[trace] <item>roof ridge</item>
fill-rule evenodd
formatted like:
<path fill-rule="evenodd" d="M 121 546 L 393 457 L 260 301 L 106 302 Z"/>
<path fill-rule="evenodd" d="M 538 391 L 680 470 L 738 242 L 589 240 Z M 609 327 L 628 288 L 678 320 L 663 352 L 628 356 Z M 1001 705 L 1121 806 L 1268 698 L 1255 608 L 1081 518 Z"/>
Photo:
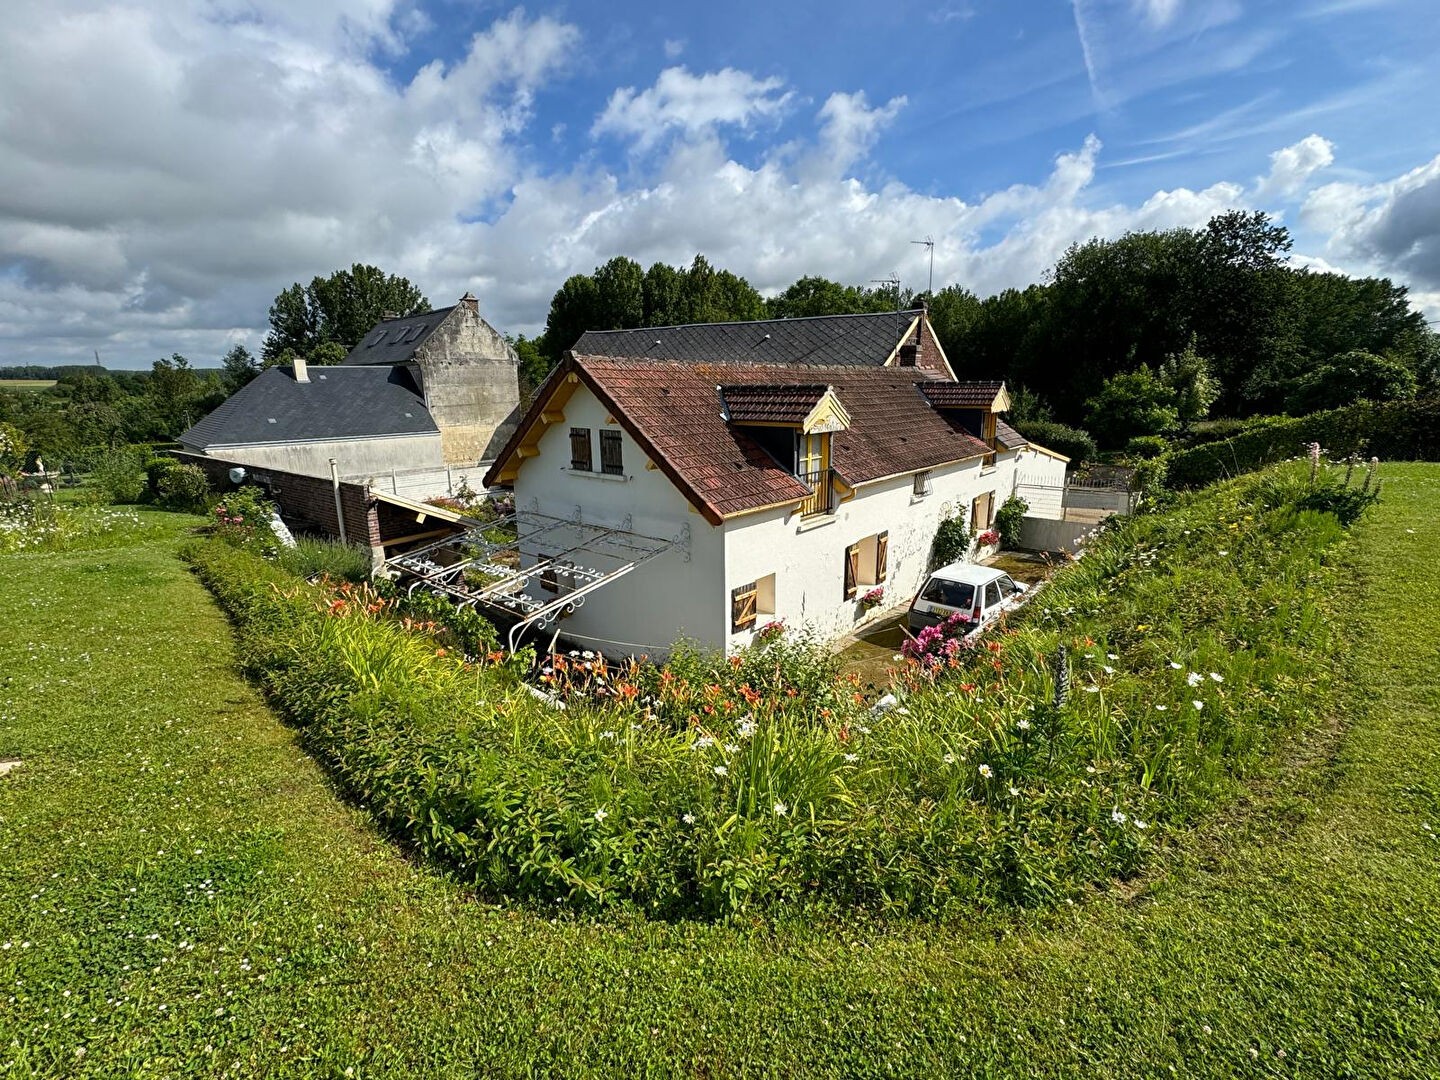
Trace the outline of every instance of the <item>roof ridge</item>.
<path fill-rule="evenodd" d="M 783 317 L 758 320 L 735 320 L 673 324 L 604 330 L 587 330 L 581 336 L 637 333 L 647 331 L 693 329 L 699 327 L 713 327 L 754 326 L 828 320 L 891 317 L 908 315 L 912 318 L 922 309 L 900 309 L 895 311 L 875 312 L 856 312 L 809 316 Z"/>

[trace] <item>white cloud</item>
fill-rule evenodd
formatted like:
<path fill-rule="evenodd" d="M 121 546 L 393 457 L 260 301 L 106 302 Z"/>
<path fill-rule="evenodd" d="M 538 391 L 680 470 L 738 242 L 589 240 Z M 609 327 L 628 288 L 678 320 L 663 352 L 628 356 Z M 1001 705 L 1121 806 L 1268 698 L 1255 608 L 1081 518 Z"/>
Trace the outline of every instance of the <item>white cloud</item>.
<path fill-rule="evenodd" d="M 869 152 L 886 127 L 890 125 L 908 100 L 902 95 L 893 98 L 883 106 L 869 108 L 866 93 L 860 91 L 852 93 L 832 93 L 819 111 L 820 137 L 828 163 L 838 171 L 847 168 Z"/>
<path fill-rule="evenodd" d="M 1179 12 L 1182 5 L 1180 0 L 1134 0 L 1134 6 L 1152 26 L 1162 27 L 1172 22 Z"/>
<path fill-rule="evenodd" d="M 782 116 L 794 95 L 783 91 L 784 81 L 777 77 L 760 78 L 733 68 L 693 76 L 684 66 L 664 69 L 653 86 L 639 92 L 633 87 L 616 89 L 593 127 L 594 135 L 611 134 L 632 139 L 639 150 L 655 145 L 668 131 L 677 130 L 692 135 L 709 132 L 721 125 L 748 129 L 763 121 L 776 121 Z"/>
<path fill-rule="evenodd" d="M 1410 283 L 1418 293 L 1440 293 L 1440 154 L 1430 161 L 1396 178 L 1372 184 L 1332 183 L 1317 188 L 1306 197 L 1301 210 L 1302 222 L 1327 237 L 1326 257 L 1349 267 L 1397 277 Z M 1440 314 L 1440 304 L 1431 310 Z"/>
<path fill-rule="evenodd" d="M 1257 182 L 1257 198 L 1262 201 L 1271 199 L 1292 197 L 1304 187 L 1315 172 L 1330 166 L 1334 160 L 1334 144 L 1317 134 L 1311 134 L 1294 144 L 1271 153 L 1271 171 Z"/>
<path fill-rule="evenodd" d="M 686 41 L 682 39 L 666 39 L 663 44 L 663 51 L 666 58 L 672 60 L 676 59 L 685 52 L 686 45 Z"/>

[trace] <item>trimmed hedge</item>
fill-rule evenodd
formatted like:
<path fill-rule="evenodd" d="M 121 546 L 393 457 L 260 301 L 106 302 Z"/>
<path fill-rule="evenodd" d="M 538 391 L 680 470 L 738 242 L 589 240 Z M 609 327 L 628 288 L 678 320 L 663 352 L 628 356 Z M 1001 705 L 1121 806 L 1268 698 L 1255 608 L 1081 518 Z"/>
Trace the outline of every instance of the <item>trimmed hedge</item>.
<path fill-rule="evenodd" d="M 1344 408 L 1314 413 L 1307 416 L 1270 418 L 1254 423 L 1235 436 L 1172 453 L 1168 458 L 1168 486 L 1178 489 L 1192 489 L 1302 455 L 1307 444 L 1317 441 L 1332 459 L 1357 454 L 1389 460 L 1440 460 L 1440 396 L 1423 399 L 1375 403 L 1363 401 Z"/>

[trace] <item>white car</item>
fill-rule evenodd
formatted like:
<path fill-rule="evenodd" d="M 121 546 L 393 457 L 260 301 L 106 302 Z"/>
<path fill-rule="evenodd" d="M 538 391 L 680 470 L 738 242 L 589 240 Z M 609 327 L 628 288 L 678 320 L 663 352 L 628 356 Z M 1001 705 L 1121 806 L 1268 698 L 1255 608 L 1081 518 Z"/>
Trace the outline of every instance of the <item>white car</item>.
<path fill-rule="evenodd" d="M 931 574 L 912 602 L 907 617 L 908 627 L 912 633 L 943 622 L 958 612 L 963 614 L 974 627 L 978 628 L 1019 605 L 1028 586 L 1015 581 L 1006 572 L 977 564 L 957 562 L 940 568 Z"/>

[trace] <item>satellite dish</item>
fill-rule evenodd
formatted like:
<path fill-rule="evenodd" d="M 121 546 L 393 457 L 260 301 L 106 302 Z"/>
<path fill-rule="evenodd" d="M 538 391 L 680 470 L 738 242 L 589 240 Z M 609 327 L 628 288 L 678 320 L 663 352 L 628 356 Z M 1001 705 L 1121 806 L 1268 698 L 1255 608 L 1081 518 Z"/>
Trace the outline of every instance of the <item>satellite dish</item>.
<path fill-rule="evenodd" d="M 238 485 L 242 483 L 247 475 L 246 470 L 242 467 L 235 467 L 230 469 L 228 475 L 231 482 Z"/>

